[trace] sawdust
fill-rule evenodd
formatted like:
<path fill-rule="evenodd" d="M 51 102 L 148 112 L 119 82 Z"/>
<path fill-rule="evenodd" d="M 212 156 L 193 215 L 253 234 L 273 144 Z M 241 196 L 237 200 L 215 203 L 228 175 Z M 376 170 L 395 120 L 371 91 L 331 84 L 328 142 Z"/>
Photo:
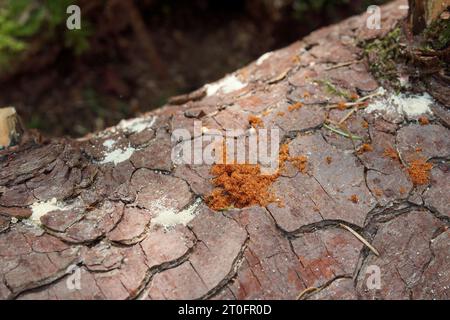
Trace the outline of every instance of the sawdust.
<path fill-rule="evenodd" d="M 359 99 L 360 97 L 357 93 L 353 92 L 350 96 L 350 99 L 353 101 L 355 101 Z"/>
<path fill-rule="evenodd" d="M 428 118 L 429 117 L 423 116 L 422 116 L 418 118 L 418 120 L 421 126 L 422 125 L 428 125 L 430 122 Z"/>
<path fill-rule="evenodd" d="M 347 103 L 344 101 L 342 101 L 338 103 L 337 108 L 340 110 L 346 110 L 347 108 Z"/>
<path fill-rule="evenodd" d="M 287 160 L 288 161 L 290 155 L 289 152 L 289 148 L 288 144 L 284 144 L 280 146 L 279 153 L 279 163 L 280 169 L 282 172 L 285 168 L 285 164 Z"/>
<path fill-rule="evenodd" d="M 410 164 L 409 168 L 407 170 L 410 177 L 414 185 L 421 185 L 428 184 L 428 183 L 430 179 L 430 170 L 431 170 L 433 166 L 432 164 L 427 162 L 423 159 L 416 159 L 418 160 L 413 160 Z"/>
<path fill-rule="evenodd" d="M 355 194 L 354 194 L 350 196 L 349 200 L 356 204 L 357 203 L 359 202 L 359 199 L 357 195 Z"/>
<path fill-rule="evenodd" d="M 307 157 L 305 156 L 298 156 L 294 157 L 290 157 L 289 160 L 297 169 L 299 172 L 304 173 L 306 172 L 307 166 Z"/>
<path fill-rule="evenodd" d="M 257 116 L 253 115 L 251 115 L 248 117 L 248 121 L 251 126 L 251 127 L 255 128 L 255 129 L 259 127 L 262 128 L 264 127 L 264 124 L 261 118 Z"/>
<path fill-rule="evenodd" d="M 261 170 L 259 165 L 241 164 L 216 164 L 211 169 L 211 174 L 215 176 L 213 183 L 216 188 L 213 190 L 212 194 L 208 197 L 207 202 L 210 208 L 214 210 L 220 210 L 231 207 L 241 208 L 256 205 L 266 206 L 269 203 L 276 201 L 274 194 L 269 190 L 271 185 L 278 178 L 279 173 L 271 175 L 265 175 L 261 174 Z"/>
<path fill-rule="evenodd" d="M 394 160 L 399 161 L 399 156 L 397 152 L 394 148 L 390 147 L 386 147 L 384 151 L 383 156 L 390 158 Z"/>
<path fill-rule="evenodd" d="M 371 152 L 373 151 L 373 147 L 369 144 L 365 143 L 364 144 L 363 143 L 359 149 L 358 148 L 357 154 L 361 155 L 362 154 L 367 152 Z"/>
<path fill-rule="evenodd" d="M 369 125 L 367 121 L 363 120 L 362 120 L 361 124 L 363 128 L 369 128 Z"/>
<path fill-rule="evenodd" d="M 228 164 L 216 164 L 212 166 L 210 172 L 214 177 L 211 181 L 215 188 L 206 198 L 206 202 L 210 208 L 217 211 L 232 208 L 242 208 L 255 205 L 266 206 L 270 203 L 276 202 L 281 208 L 283 205 L 282 201 L 278 199 L 271 189 L 272 184 L 274 183 L 285 169 L 286 163 L 288 161 L 301 172 L 305 174 L 307 167 L 307 156 L 290 156 L 289 151 L 289 147 L 286 143 L 280 146 L 279 157 L 279 169 L 272 175 L 262 174 L 261 169 L 259 164 L 238 164 L 234 163 Z M 222 152 L 226 153 L 224 147 Z"/>
<path fill-rule="evenodd" d="M 298 102 L 294 104 L 289 106 L 288 109 L 288 111 L 291 111 L 289 112 L 300 109 L 303 105 L 301 102 Z"/>

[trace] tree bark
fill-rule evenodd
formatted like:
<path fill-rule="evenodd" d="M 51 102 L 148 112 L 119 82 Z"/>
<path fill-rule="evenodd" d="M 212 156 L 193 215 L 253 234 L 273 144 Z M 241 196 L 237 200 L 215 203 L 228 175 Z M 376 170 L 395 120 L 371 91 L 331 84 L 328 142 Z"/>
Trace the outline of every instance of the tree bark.
<path fill-rule="evenodd" d="M 353 299 L 448 299 L 450 278 L 448 251 L 450 245 L 448 157 L 450 153 L 450 120 L 436 103 L 432 103 L 433 112 L 406 112 L 429 100 L 380 91 L 380 85 L 369 70 L 368 63 L 358 44 L 388 34 L 407 14 L 397 9 L 406 1 L 395 1 L 383 7 L 383 30 L 368 30 L 365 14 L 317 31 L 290 46 L 268 54 L 214 84 L 206 85 L 196 93 L 174 99 L 172 104 L 82 139 L 54 138 L 42 143 L 31 140 L 0 152 L 0 299 Z M 174 164 L 171 152 L 182 146 L 208 139 L 231 128 L 249 135 L 265 128 L 280 129 L 280 158 L 305 157 L 304 169 L 288 162 L 271 186 L 271 191 L 281 201 L 241 208 L 225 207 L 219 212 L 211 209 L 206 200 L 213 191 L 213 173 L 209 164 Z M 377 114 L 365 108 L 374 99 L 384 99 L 375 104 Z M 184 139 L 171 139 L 178 129 L 184 129 Z M 250 119 L 257 119 L 263 126 L 253 129 Z M 399 110 L 397 103 L 415 104 Z M 231 175 L 237 178 L 245 173 L 233 171 Z M 200 131 L 195 130 L 195 121 L 201 121 Z"/>

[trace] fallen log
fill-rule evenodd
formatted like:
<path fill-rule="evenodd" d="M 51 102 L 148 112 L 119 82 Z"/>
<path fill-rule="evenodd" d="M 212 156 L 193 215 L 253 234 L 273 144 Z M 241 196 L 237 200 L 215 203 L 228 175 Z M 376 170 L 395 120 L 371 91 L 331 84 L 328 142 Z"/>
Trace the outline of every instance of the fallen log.
<path fill-rule="evenodd" d="M 405 1 L 395 1 L 381 8 L 381 29 L 368 29 L 365 14 L 319 30 L 288 47 L 264 55 L 256 61 L 216 82 L 206 85 L 195 94 L 171 100 L 172 104 L 80 139 L 55 138 L 43 143 L 38 140 L 4 150 L 0 158 L 0 299 L 209 299 L 444 299 L 449 297 L 450 267 L 448 248 L 450 244 L 448 158 L 450 153 L 449 110 L 425 92 L 410 92 L 406 84 L 402 93 L 383 87 L 370 71 L 363 45 L 385 37 L 406 18 Z M 179 151 L 188 144 L 225 133 L 226 129 L 240 130 L 241 135 L 248 137 L 269 127 L 280 131 L 279 172 L 265 180 L 255 168 L 231 163 L 225 167 L 202 163 L 179 163 Z M 263 189 L 266 203 L 246 201 Z M 201 121 L 200 130 L 194 130 L 195 121 Z M 175 140 L 173 134 L 185 130 Z"/>

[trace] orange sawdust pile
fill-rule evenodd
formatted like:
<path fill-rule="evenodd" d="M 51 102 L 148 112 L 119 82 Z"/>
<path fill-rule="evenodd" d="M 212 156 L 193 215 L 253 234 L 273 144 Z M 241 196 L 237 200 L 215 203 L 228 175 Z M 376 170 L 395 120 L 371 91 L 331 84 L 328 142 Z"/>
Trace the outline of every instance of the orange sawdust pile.
<path fill-rule="evenodd" d="M 373 147 L 369 144 L 365 143 L 364 144 L 363 143 L 359 149 L 358 149 L 357 153 L 361 155 L 362 154 L 366 152 L 371 152 L 373 151 Z"/>
<path fill-rule="evenodd" d="M 299 171 L 306 172 L 307 158 L 303 156 L 290 157 L 289 153 L 288 145 L 284 144 L 280 146 L 279 157 L 279 169 L 274 173 L 270 175 L 261 173 L 261 169 L 259 164 L 238 164 L 234 163 L 228 164 L 217 164 L 213 165 L 210 171 L 214 177 L 212 182 L 215 187 L 211 194 L 207 196 L 206 202 L 211 209 L 216 210 L 222 210 L 233 207 L 238 208 L 242 208 L 254 205 L 266 206 L 270 203 L 277 202 L 280 207 L 282 204 L 271 190 L 271 186 L 281 174 L 285 167 L 286 161 L 290 161 Z"/>
<path fill-rule="evenodd" d="M 427 125 L 431 122 L 429 120 L 426 116 L 422 116 L 418 118 L 418 120 L 421 126 L 422 125 Z"/>
<path fill-rule="evenodd" d="M 285 163 L 288 161 L 302 173 L 305 173 L 307 168 L 307 157 L 303 155 L 299 156 L 290 156 L 289 152 L 289 148 L 288 144 L 284 144 L 280 146 L 279 157 L 279 167 L 282 172 L 285 168 Z"/>
<path fill-rule="evenodd" d="M 290 157 L 289 160 L 297 169 L 299 171 L 303 173 L 305 173 L 307 168 L 307 157 L 305 156 L 298 156 L 294 157 Z"/>
<path fill-rule="evenodd" d="M 423 185 L 428 183 L 430 178 L 430 170 L 431 170 L 433 166 L 432 164 L 427 162 L 423 159 L 416 159 L 418 160 L 413 160 L 410 164 L 409 168 L 407 170 L 410 177 L 414 185 Z"/>
<path fill-rule="evenodd" d="M 289 106 L 288 109 L 288 111 L 293 111 L 301 108 L 304 105 L 300 102 L 298 102 L 294 104 Z"/>
<path fill-rule="evenodd" d="M 251 115 L 248 117 L 248 121 L 251 126 L 256 129 L 258 127 L 264 127 L 264 125 L 262 119 L 257 116 Z"/>
<path fill-rule="evenodd" d="M 399 156 L 397 152 L 394 148 L 391 147 L 387 147 L 384 151 L 383 155 L 386 157 L 388 157 L 394 160 L 399 161 Z"/>
<path fill-rule="evenodd" d="M 368 122 L 364 120 L 362 120 L 361 124 L 363 128 L 368 128 L 369 126 Z"/>
<path fill-rule="evenodd" d="M 355 194 L 354 194 L 348 199 L 351 201 L 356 204 L 357 203 L 359 202 L 359 199 L 357 195 Z"/>
<path fill-rule="evenodd" d="M 344 101 L 342 101 L 338 103 L 337 107 L 339 110 L 343 110 L 347 109 L 347 103 Z"/>
<path fill-rule="evenodd" d="M 280 146 L 279 153 L 279 165 L 280 171 L 284 171 L 286 161 L 288 161 L 290 157 L 288 144 L 284 144 Z"/>
<path fill-rule="evenodd" d="M 269 189 L 273 182 L 278 178 L 278 174 L 268 175 L 261 174 L 261 170 L 259 165 L 241 164 L 217 164 L 212 167 L 211 172 L 215 177 L 213 181 L 215 188 L 207 200 L 208 206 L 214 210 L 219 210 L 233 206 L 237 208 L 241 208 L 254 205 L 258 205 L 265 206 L 269 203 L 276 201 L 275 197 Z"/>
<path fill-rule="evenodd" d="M 350 95 L 350 99 L 353 101 L 355 101 L 360 98 L 358 94 L 357 93 L 353 93 Z"/>

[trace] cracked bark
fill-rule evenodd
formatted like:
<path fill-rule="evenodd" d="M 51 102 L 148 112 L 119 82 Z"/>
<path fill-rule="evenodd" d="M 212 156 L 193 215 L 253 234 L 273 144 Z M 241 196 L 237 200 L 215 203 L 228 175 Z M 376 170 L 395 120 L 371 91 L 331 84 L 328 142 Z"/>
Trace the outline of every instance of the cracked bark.
<path fill-rule="evenodd" d="M 414 119 L 401 118 L 392 122 L 359 109 L 347 119 L 349 130 L 361 136 L 374 147 L 372 152 L 357 154 L 350 140 L 323 128 L 325 118 L 337 121 L 349 112 L 327 108 L 343 99 L 327 91 L 321 83 L 328 81 L 341 91 L 369 94 L 377 86 L 356 43 L 383 36 L 405 16 L 396 9 L 406 1 L 396 1 L 383 8 L 385 19 L 382 30 L 364 30 L 357 27 L 365 24 L 365 16 L 359 16 L 320 30 L 286 48 L 273 52 L 266 60 L 251 64 L 233 74 L 244 86 L 236 91 L 220 88 L 212 95 L 203 87 L 199 95 L 176 99 L 169 105 L 138 118 L 78 140 L 24 138 L 21 145 L 0 152 L 0 298 L 45 299 L 294 299 L 307 288 L 319 288 L 303 297 L 307 299 L 405 298 L 448 298 L 449 260 L 448 163 L 450 152 L 449 133 L 442 110 L 449 106 L 434 105 L 429 126 L 419 126 Z M 169 149 L 200 137 L 171 142 L 170 134 L 179 127 L 193 133 L 193 120 L 202 120 L 202 125 L 210 129 L 239 128 L 246 134 L 249 114 L 261 117 L 265 127 L 281 128 L 281 143 L 287 143 L 293 155 L 308 154 L 308 171 L 303 173 L 288 169 L 274 185 L 274 192 L 285 200 L 285 209 L 272 204 L 264 208 L 257 206 L 214 213 L 202 202 L 190 209 L 211 192 L 209 166 L 173 165 Z M 401 163 L 382 156 L 388 144 L 397 149 L 407 163 L 418 153 L 435 164 L 427 187 L 413 186 Z M 382 290 L 370 291 L 366 285 L 366 268 L 373 264 L 382 267 Z M 81 268 L 81 290 L 69 290 L 66 285 L 68 266 L 75 263 Z M 377 258 L 351 234 L 339 227 L 340 222 L 350 226 L 381 252 Z M 289 105 L 299 101 L 304 104 L 301 109 L 289 111 Z M 59 256 L 68 249 L 77 251 L 69 258 Z M 352 194 L 358 195 L 358 204 L 348 200 Z M 39 211 L 42 217 L 32 221 Z M 110 156 L 112 163 L 103 161 Z"/>

